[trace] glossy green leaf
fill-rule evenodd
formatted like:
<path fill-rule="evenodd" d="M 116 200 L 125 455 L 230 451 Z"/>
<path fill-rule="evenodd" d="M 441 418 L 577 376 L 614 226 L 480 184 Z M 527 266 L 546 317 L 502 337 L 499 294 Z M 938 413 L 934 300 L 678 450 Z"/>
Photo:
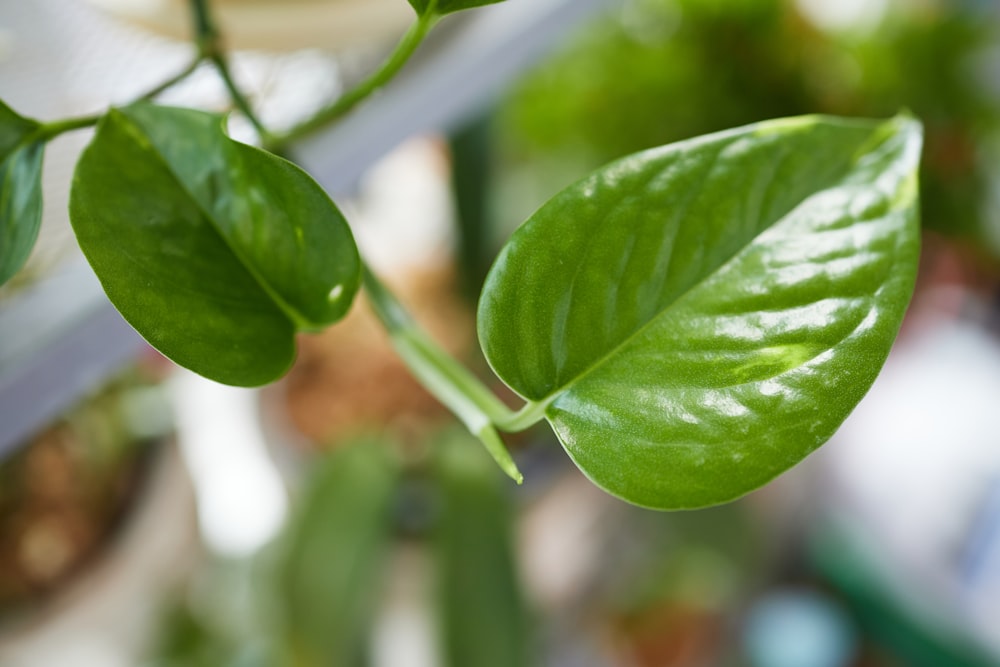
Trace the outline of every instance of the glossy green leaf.
<path fill-rule="evenodd" d="M 360 283 L 360 261 L 347 222 L 320 187 L 303 171 L 285 160 L 227 138 L 218 115 L 196 111 L 138 104 L 108 112 L 78 164 L 71 193 L 70 216 L 78 241 L 114 306 L 152 345 L 179 364 L 215 380 L 236 385 L 261 385 L 285 373 L 295 355 L 294 332 L 316 330 L 344 316 Z"/>
<path fill-rule="evenodd" d="M 697 507 L 727 501 L 758 487 L 791 466 L 828 439 L 870 387 L 896 335 L 913 286 L 919 250 L 916 171 L 921 143 L 920 124 L 905 116 L 881 123 L 813 116 L 765 122 L 663 147 L 617 161 L 557 195 L 512 236 L 487 278 L 479 308 L 479 336 L 492 368 L 509 386 L 540 407 L 575 463 L 599 486 L 631 502 L 655 508 Z"/>
<path fill-rule="evenodd" d="M 38 136 L 39 122 L 21 117 L 0 101 L 0 284 L 6 282 L 24 265 L 35 243 L 41 223 L 42 207 L 41 177 L 44 143 Z"/>
<path fill-rule="evenodd" d="M 422 16 L 429 12 L 432 12 L 437 15 L 443 15 L 455 12 L 501 2 L 504 0 L 436 0 L 408 0 L 418 15 Z"/>
<path fill-rule="evenodd" d="M 342 446 L 324 461 L 302 495 L 281 556 L 279 598 L 283 619 L 283 630 L 290 655 L 285 664 L 301 667 L 346 667 L 366 664 L 363 658 L 384 578 L 383 567 L 391 544 L 392 524 L 391 511 L 399 470 L 386 443 L 376 440 L 362 440 Z"/>
<path fill-rule="evenodd" d="M 439 521 L 434 534 L 443 664 L 453 667 L 527 667 L 533 663 L 530 636 L 530 619 L 521 590 L 516 564 L 514 544 L 514 513 L 506 486 L 496 474 L 492 461 L 470 436 L 457 433 L 438 443 L 435 474 L 441 496 Z"/>

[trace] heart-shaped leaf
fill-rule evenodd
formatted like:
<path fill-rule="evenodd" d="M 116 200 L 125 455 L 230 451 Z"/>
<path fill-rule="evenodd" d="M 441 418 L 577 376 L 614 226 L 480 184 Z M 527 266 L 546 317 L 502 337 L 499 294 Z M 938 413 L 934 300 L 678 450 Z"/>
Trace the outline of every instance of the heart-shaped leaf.
<path fill-rule="evenodd" d="M 435 15 L 444 15 L 455 12 L 501 2 L 504 0 L 436 0 L 408 0 L 418 15 L 422 16 L 432 11 Z"/>
<path fill-rule="evenodd" d="M 38 137 L 39 123 L 19 115 L 0 101 L 0 285 L 12 277 L 25 263 L 35 243 L 41 223 L 42 207 L 41 177 L 44 141 Z"/>
<path fill-rule="evenodd" d="M 179 364 L 212 379 L 229 384 L 252 386 L 272 381 L 285 372 L 295 356 L 294 332 L 316 330 L 341 318 L 348 309 L 360 282 L 360 261 L 348 224 L 323 190 L 301 169 L 278 157 L 227 138 L 219 116 L 198 111 L 138 104 L 107 113 L 77 165 L 71 194 L 70 216 L 78 241 L 114 306 L 152 345 Z"/>
<path fill-rule="evenodd" d="M 802 117 L 761 123 L 644 152 L 613 163 L 556 196 L 515 233 L 491 269 L 479 307 L 479 336 L 491 366 L 509 386 L 541 407 L 573 461 L 599 486 L 633 503 L 655 508 L 697 507 L 731 500 L 765 483 L 825 442 L 868 390 L 892 345 L 912 290 L 919 251 L 916 174 L 921 143 L 920 124 L 905 116 L 881 123 L 818 117 Z"/>

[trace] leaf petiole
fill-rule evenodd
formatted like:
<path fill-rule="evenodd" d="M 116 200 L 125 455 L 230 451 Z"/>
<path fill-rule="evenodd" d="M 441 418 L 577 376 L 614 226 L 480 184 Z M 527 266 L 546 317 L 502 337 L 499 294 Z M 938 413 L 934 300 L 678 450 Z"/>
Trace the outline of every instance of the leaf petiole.
<path fill-rule="evenodd" d="M 199 59 L 209 60 L 216 69 L 226 88 L 233 104 L 255 128 L 263 145 L 272 142 L 270 133 L 256 115 L 247 98 L 236 84 L 232 76 L 225 53 L 221 45 L 221 36 L 211 13 L 208 0 L 191 0 L 191 9 L 195 31 L 194 41 L 199 53 Z"/>
<path fill-rule="evenodd" d="M 269 146 L 278 147 L 307 135 L 344 116 L 357 105 L 390 81 L 409 59 L 440 17 L 435 12 L 428 12 L 419 16 L 404 35 L 389 56 L 376 71 L 354 88 L 342 95 L 329 105 L 322 108 L 313 115 L 285 132 L 273 137 Z"/>
<path fill-rule="evenodd" d="M 493 415 L 492 422 L 501 430 L 507 432 L 519 432 L 527 429 L 543 419 L 546 409 L 555 396 L 554 394 L 550 399 L 543 401 L 529 401 L 520 409 L 515 412 L 508 410 L 504 407 L 506 414 L 499 415 Z"/>
<path fill-rule="evenodd" d="M 522 410 L 516 413 L 507 408 L 478 378 L 435 343 L 419 328 L 396 298 L 366 266 L 363 270 L 363 285 L 376 315 L 388 332 L 394 348 L 420 383 L 458 418 L 472 434 L 479 438 L 501 469 L 519 484 L 524 479 L 496 431 L 497 426 L 505 430 L 522 430 L 539 420 L 542 416 L 537 404 L 529 404 Z"/>
<path fill-rule="evenodd" d="M 62 134 L 79 129 L 95 126 L 103 115 L 102 113 L 93 115 L 60 120 L 41 124 L 35 133 L 33 138 L 43 141 L 48 141 Z"/>
<path fill-rule="evenodd" d="M 148 101 L 153 99 L 165 91 L 179 83 L 194 73 L 204 60 L 204 57 L 199 54 L 183 69 L 173 76 L 143 94 L 137 98 L 139 100 Z"/>
<path fill-rule="evenodd" d="M 104 114 L 95 114 L 93 115 L 64 119 L 47 123 L 42 123 L 32 137 L 42 141 L 48 141 L 65 133 L 76 130 L 96 126 Z M 182 70 L 173 76 L 137 98 L 139 100 L 150 100 L 191 75 L 203 61 L 203 57 L 196 57 Z"/>

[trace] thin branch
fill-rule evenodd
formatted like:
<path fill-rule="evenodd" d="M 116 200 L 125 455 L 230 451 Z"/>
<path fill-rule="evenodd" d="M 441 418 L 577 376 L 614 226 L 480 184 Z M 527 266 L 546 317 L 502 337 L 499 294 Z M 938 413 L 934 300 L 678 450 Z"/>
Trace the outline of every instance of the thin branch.
<path fill-rule="evenodd" d="M 223 81 L 233 105 L 245 116 L 258 132 L 262 143 L 270 142 L 271 135 L 253 110 L 247 98 L 236 84 L 231 72 L 222 44 L 222 38 L 209 7 L 209 0 L 190 0 L 195 32 L 195 42 L 201 58 L 212 62 Z"/>
<path fill-rule="evenodd" d="M 236 84 L 229 69 L 228 64 L 223 54 L 217 53 L 209 58 L 215 66 L 227 89 L 234 105 L 250 122 L 259 134 L 262 143 L 267 143 L 271 141 L 271 135 L 252 109 L 248 100 Z"/>
<path fill-rule="evenodd" d="M 280 146 L 310 134 L 347 114 L 359 104 L 390 81 L 406 63 L 436 23 L 439 16 L 431 11 L 420 16 L 398 43 L 393 51 L 377 70 L 362 82 L 327 106 L 319 110 L 311 117 L 272 138 L 274 145 Z"/>
<path fill-rule="evenodd" d="M 44 141 L 48 141 L 67 132 L 94 126 L 98 123 L 104 113 L 87 116 L 65 119 L 42 124 L 37 130 L 37 137 Z M 202 57 L 197 57 L 182 70 L 175 75 L 135 99 L 138 100 L 150 100 L 191 75 L 197 68 L 202 61 Z"/>
<path fill-rule="evenodd" d="M 212 15 L 209 8 L 208 0 L 191 0 L 191 9 L 195 33 L 194 41 L 201 56 L 206 57 L 218 51 L 219 34 L 212 19 Z"/>
<path fill-rule="evenodd" d="M 48 141 L 64 133 L 79 129 L 95 126 L 103 116 L 103 114 L 95 114 L 95 115 L 66 119 L 42 124 L 38 129 L 36 137 L 44 141 Z"/>
<path fill-rule="evenodd" d="M 183 69 L 175 75 L 140 96 L 138 100 L 151 100 L 185 79 L 195 72 L 199 66 L 203 61 L 203 57 L 198 55 Z"/>

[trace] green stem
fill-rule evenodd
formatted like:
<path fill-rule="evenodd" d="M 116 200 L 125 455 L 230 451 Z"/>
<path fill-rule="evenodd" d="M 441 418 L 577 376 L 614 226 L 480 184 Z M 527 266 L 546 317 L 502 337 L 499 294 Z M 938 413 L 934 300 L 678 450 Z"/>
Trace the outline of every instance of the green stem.
<path fill-rule="evenodd" d="M 34 134 L 39 140 L 48 141 L 64 133 L 93 126 L 97 124 L 104 114 L 94 114 L 94 115 L 65 119 L 42 124 Z M 148 100 L 156 96 L 189 76 L 195 71 L 202 61 L 202 57 L 197 57 L 182 70 L 169 79 L 137 98 L 137 100 Z"/>
<path fill-rule="evenodd" d="M 310 134 L 345 115 L 361 102 L 390 81 L 409 59 L 440 17 L 435 12 L 427 12 L 420 16 L 401 39 L 394 50 L 378 69 L 365 80 L 329 105 L 317 111 L 314 115 L 283 133 L 272 138 L 274 142 L 278 146 Z"/>
<path fill-rule="evenodd" d="M 62 134 L 79 129 L 95 126 L 104 114 L 93 114 L 95 115 L 60 120 L 42 124 L 36 132 L 38 138 L 43 141 L 48 141 Z M 139 100 L 149 100 L 191 75 L 197 69 L 203 58 L 198 57 L 182 70 L 174 76 L 137 98 Z"/>
<path fill-rule="evenodd" d="M 214 24 L 207 0 L 191 0 L 191 10 L 194 23 L 195 35 L 194 40 L 200 54 L 204 57 L 218 50 L 219 34 Z"/>
<path fill-rule="evenodd" d="M 221 35 L 211 13 L 208 0 L 191 0 L 191 7 L 195 31 L 195 42 L 201 59 L 210 60 L 223 81 L 233 105 L 245 116 L 258 132 L 262 143 L 271 142 L 271 135 L 256 115 L 246 97 L 236 84 L 232 76 L 224 50 L 221 45 Z"/>
<path fill-rule="evenodd" d="M 271 143 L 271 136 L 269 132 L 256 115 L 246 98 L 233 79 L 226 60 L 222 53 L 217 53 L 210 56 L 210 60 L 214 64 L 228 91 L 230 98 L 234 104 L 250 122 L 258 133 L 262 143 Z"/>
<path fill-rule="evenodd" d="M 188 77 L 198 68 L 203 61 L 203 57 L 199 55 L 194 58 L 185 68 L 169 79 L 163 82 L 145 93 L 138 98 L 140 100 L 151 100 Z"/>
<path fill-rule="evenodd" d="M 37 131 L 38 138 L 43 141 L 48 141 L 64 133 L 75 130 L 95 126 L 104 114 L 96 114 L 94 115 L 60 120 L 42 124 Z"/>
<path fill-rule="evenodd" d="M 430 393 L 453 412 L 472 434 L 479 438 L 504 472 L 520 484 L 523 478 L 502 442 L 496 430 L 497 425 L 508 426 L 514 424 L 526 428 L 541 419 L 543 410 L 531 403 L 518 413 L 512 413 L 478 378 L 441 348 L 421 330 L 391 292 L 365 266 L 363 276 L 365 289 L 376 315 L 388 331 L 394 348 L 413 374 Z"/>
<path fill-rule="evenodd" d="M 505 415 L 494 415 L 491 420 L 501 430 L 508 432 L 519 432 L 527 429 L 539 422 L 545 417 L 545 412 L 552 399 L 539 402 L 529 400 L 522 408 L 515 412 L 507 410 Z"/>

